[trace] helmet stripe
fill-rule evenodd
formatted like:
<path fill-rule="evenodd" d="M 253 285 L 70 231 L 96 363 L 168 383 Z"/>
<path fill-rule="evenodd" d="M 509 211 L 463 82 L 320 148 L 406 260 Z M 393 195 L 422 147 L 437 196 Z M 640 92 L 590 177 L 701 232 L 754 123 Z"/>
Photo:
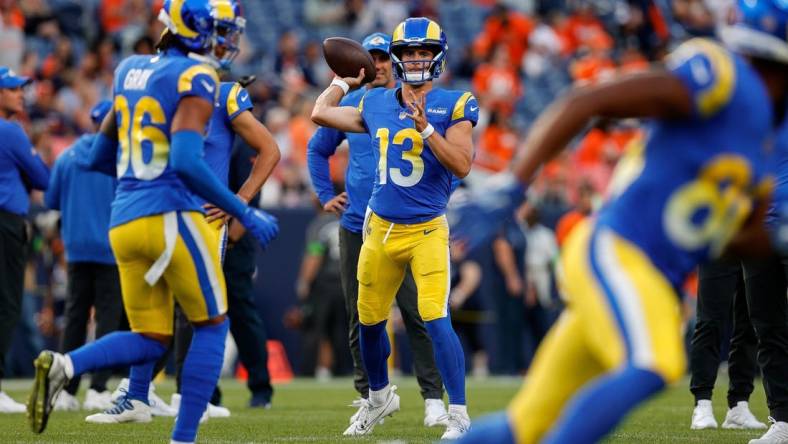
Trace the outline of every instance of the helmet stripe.
<path fill-rule="evenodd" d="M 215 19 L 219 20 L 223 20 L 230 21 L 234 20 L 235 16 L 232 4 L 229 0 L 212 0 L 212 5 L 215 12 Z"/>
<path fill-rule="evenodd" d="M 183 7 L 184 0 L 172 0 L 170 11 L 170 16 L 175 27 L 176 34 L 186 38 L 194 38 L 199 36 L 198 32 L 188 27 L 183 20 L 181 14 Z"/>
<path fill-rule="evenodd" d="M 393 41 L 397 41 L 402 40 L 404 36 L 404 32 L 405 22 L 401 22 L 395 29 L 393 33 L 392 40 Z"/>
<path fill-rule="evenodd" d="M 426 39 L 433 40 L 440 40 L 441 29 L 439 25 L 433 21 L 430 20 L 427 27 Z"/>

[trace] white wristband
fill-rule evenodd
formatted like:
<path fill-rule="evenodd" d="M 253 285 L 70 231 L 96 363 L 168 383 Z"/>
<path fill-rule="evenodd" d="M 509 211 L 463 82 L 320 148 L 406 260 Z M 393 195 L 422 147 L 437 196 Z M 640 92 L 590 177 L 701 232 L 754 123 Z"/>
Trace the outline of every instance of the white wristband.
<path fill-rule="evenodd" d="M 422 139 L 426 140 L 429 137 L 433 134 L 435 130 L 433 126 L 432 126 L 429 122 L 427 126 L 420 134 Z"/>
<path fill-rule="evenodd" d="M 350 88 L 348 84 L 343 80 L 339 78 L 334 78 L 331 83 L 330 85 L 338 86 L 343 92 L 343 94 L 347 94 Z"/>

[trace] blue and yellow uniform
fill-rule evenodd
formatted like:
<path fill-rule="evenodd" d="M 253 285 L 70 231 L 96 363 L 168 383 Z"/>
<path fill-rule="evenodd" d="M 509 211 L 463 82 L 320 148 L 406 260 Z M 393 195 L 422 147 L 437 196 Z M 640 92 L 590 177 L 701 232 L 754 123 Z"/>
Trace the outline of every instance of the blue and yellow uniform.
<path fill-rule="evenodd" d="M 173 293 L 191 322 L 201 322 L 226 312 L 225 284 L 218 253 L 218 237 L 205 221 L 200 201 L 183 183 L 169 163 L 170 137 L 169 129 L 179 102 L 183 97 L 198 96 L 215 103 L 219 89 L 218 78 L 214 68 L 188 57 L 173 48 L 158 56 L 132 56 L 124 60 L 116 70 L 114 82 L 114 110 L 118 128 L 117 193 L 112 207 L 110 241 L 118 264 L 125 305 L 132 331 L 170 335 L 173 329 Z"/>
<path fill-rule="evenodd" d="M 425 322 L 446 316 L 449 287 L 449 258 L 448 249 L 449 231 L 445 216 L 446 206 L 453 187 L 454 177 L 439 161 L 414 127 L 414 123 L 407 115 L 409 111 L 398 98 L 400 89 L 375 88 L 368 91 L 357 106 L 370 136 L 377 163 L 377 173 L 364 229 L 365 240 L 361 250 L 358 267 L 359 293 L 359 320 L 364 325 L 376 324 L 387 319 L 392 301 L 404 277 L 405 267 L 410 264 L 418 289 L 418 309 Z M 427 93 L 425 111 L 428 120 L 439 134 L 444 135 L 450 127 L 465 120 L 475 125 L 478 118 L 478 103 L 470 92 L 434 89 Z"/>
<path fill-rule="evenodd" d="M 623 158 L 611 185 L 611 197 L 595 218 L 578 226 L 568 238 L 562 257 L 562 286 L 568 307 L 541 347 L 524 386 L 512 402 L 507 413 L 516 442 L 584 442 L 592 439 L 576 427 L 556 427 L 548 437 L 559 416 L 592 415 L 581 399 L 598 388 L 616 392 L 616 415 L 683 375 L 685 365 L 678 289 L 689 272 L 699 263 L 719 255 L 750 214 L 755 202 L 769 193 L 767 139 L 772 132 L 773 118 L 767 90 L 755 71 L 742 59 L 710 40 L 695 39 L 683 44 L 668 59 L 668 69 L 683 82 L 693 99 L 694 113 L 691 119 L 653 122 L 644 145 Z M 614 372 L 616 377 L 595 386 L 573 400 L 574 409 L 586 408 L 586 412 L 562 411 L 580 388 L 599 375 Z M 606 395 L 597 393 L 595 401 Z"/>
<path fill-rule="evenodd" d="M 218 97 L 215 104 L 204 146 L 205 160 L 211 170 L 223 184 L 227 187 L 231 155 L 236 135 L 232 127 L 232 121 L 243 112 L 253 108 L 249 94 L 238 82 L 221 82 Z M 223 262 L 227 242 L 227 235 L 226 224 L 221 220 L 216 220 L 210 224 L 217 230 L 219 255 Z M 198 197 L 201 203 L 206 202 Z"/>

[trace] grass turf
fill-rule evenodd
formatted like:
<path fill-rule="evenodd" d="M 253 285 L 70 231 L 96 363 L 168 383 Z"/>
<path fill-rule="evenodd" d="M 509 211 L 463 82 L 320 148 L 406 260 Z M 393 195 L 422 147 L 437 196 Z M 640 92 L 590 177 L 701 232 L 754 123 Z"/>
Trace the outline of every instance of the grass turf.
<path fill-rule="evenodd" d="M 402 400 L 402 410 L 375 429 L 373 436 L 362 438 L 343 438 L 341 434 L 354 410 L 346 406 L 354 397 L 351 382 L 345 378 L 322 384 L 311 380 L 297 380 L 289 384 L 277 387 L 272 410 L 246 409 L 249 395 L 244 386 L 236 381 L 222 380 L 224 404 L 232 410 L 232 418 L 212 419 L 200 427 L 199 441 L 206 443 L 347 443 L 353 442 L 416 443 L 434 442 L 441 436 L 442 428 L 426 428 L 422 425 L 423 405 L 414 378 L 395 378 Z M 645 404 L 630 416 L 605 442 L 610 443 L 743 443 L 760 435 L 762 431 L 715 430 L 695 431 L 688 429 L 693 405 L 686 380 Z M 173 423 L 172 418 L 155 418 L 151 424 L 97 425 L 84 423 L 85 412 L 54 412 L 46 431 L 38 436 L 31 432 L 23 414 L 0 415 L 0 443 L 31 442 L 86 443 L 103 442 L 136 443 L 168 442 Z M 491 378 L 484 381 L 468 379 L 468 396 L 472 418 L 503 408 L 519 387 L 521 381 L 516 378 Z M 31 381 L 3 381 L 3 388 L 18 401 L 26 400 Z M 726 411 L 725 392 L 728 383 L 721 376 L 715 396 L 714 405 L 717 420 L 721 424 Z M 759 382 L 751 400 L 753 410 L 758 418 L 765 421 L 767 413 L 763 391 Z M 170 380 L 157 387 L 158 393 L 167 401 L 174 387 Z"/>

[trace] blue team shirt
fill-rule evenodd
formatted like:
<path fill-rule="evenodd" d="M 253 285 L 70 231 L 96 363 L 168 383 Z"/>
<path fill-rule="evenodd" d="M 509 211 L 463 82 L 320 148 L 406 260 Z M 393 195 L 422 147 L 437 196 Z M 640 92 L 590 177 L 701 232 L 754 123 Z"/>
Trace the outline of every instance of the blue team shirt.
<path fill-rule="evenodd" d="M 411 111 L 397 99 L 399 88 L 392 89 L 376 88 L 367 91 L 359 104 L 358 108 L 371 139 L 372 149 L 377 166 L 374 185 L 369 205 L 372 211 L 382 218 L 391 222 L 407 224 L 424 222 L 444 214 L 449 197 L 456 184 L 453 174 L 440 163 L 415 128 L 414 123 L 407 115 Z M 468 121 L 474 126 L 478 119 L 478 104 L 472 93 L 435 88 L 427 93 L 425 110 L 428 120 L 440 135 L 445 136 L 446 130 L 459 122 Z"/>
<path fill-rule="evenodd" d="M 116 179 L 99 172 L 86 170 L 85 166 L 95 135 L 82 135 L 70 148 L 61 153 L 54 165 L 48 188 L 45 194 L 45 203 L 49 208 L 61 211 L 61 231 L 65 247 L 66 258 L 69 263 L 80 262 L 94 262 L 114 265 L 115 259 L 111 249 L 108 235 L 111 207 L 117 183 Z"/>
<path fill-rule="evenodd" d="M 198 96 L 215 103 L 219 92 L 219 82 L 214 68 L 172 49 L 160 56 L 137 55 L 126 58 L 116 69 L 114 83 L 114 107 L 118 130 L 117 176 L 119 181 L 115 200 L 112 207 L 111 226 L 116 226 L 141 217 L 173 211 L 202 211 L 200 201 L 183 183 L 169 164 L 171 122 L 180 99 L 189 96 Z"/>
<path fill-rule="evenodd" d="M 320 127 L 310 139 L 307 149 L 307 158 L 311 179 L 320 201 L 324 205 L 335 196 L 334 190 L 329 175 L 328 158 L 334 154 L 338 145 L 347 137 L 349 148 L 349 162 L 345 175 L 345 186 L 348 197 L 348 205 L 340 220 L 340 225 L 351 232 L 361 233 L 367 205 L 371 195 L 375 177 L 376 161 L 371 145 L 371 137 L 366 133 L 344 133 L 333 128 Z M 367 90 L 358 89 L 351 92 L 342 99 L 339 106 L 348 106 L 357 107 Z"/>
<path fill-rule="evenodd" d="M 235 139 L 235 134 L 232 127 L 232 121 L 243 112 L 253 108 L 249 93 L 237 82 L 221 82 L 219 96 L 215 104 L 204 146 L 205 160 L 209 167 L 224 185 L 228 185 L 228 178 L 230 159 Z M 200 202 L 204 202 L 202 198 L 198 198 Z"/>
<path fill-rule="evenodd" d="M 17 123 L 0 118 L 0 210 L 22 216 L 27 214 L 29 207 L 29 188 L 43 190 L 47 188 L 49 180 L 49 170 L 35 150 L 21 126 Z"/>
<path fill-rule="evenodd" d="M 693 100 L 694 114 L 690 119 L 652 122 L 644 146 L 626 155 L 620 162 L 611 184 L 611 198 L 598 213 L 598 226 L 607 227 L 640 247 L 675 286 L 681 285 L 689 272 L 699 263 L 718 256 L 749 215 L 756 199 L 767 194 L 772 180 L 767 174 L 769 169 L 768 140 L 773 133 L 773 115 L 766 89 L 756 72 L 741 58 L 710 40 L 694 39 L 680 46 L 668 59 L 667 68 L 684 83 Z"/>

